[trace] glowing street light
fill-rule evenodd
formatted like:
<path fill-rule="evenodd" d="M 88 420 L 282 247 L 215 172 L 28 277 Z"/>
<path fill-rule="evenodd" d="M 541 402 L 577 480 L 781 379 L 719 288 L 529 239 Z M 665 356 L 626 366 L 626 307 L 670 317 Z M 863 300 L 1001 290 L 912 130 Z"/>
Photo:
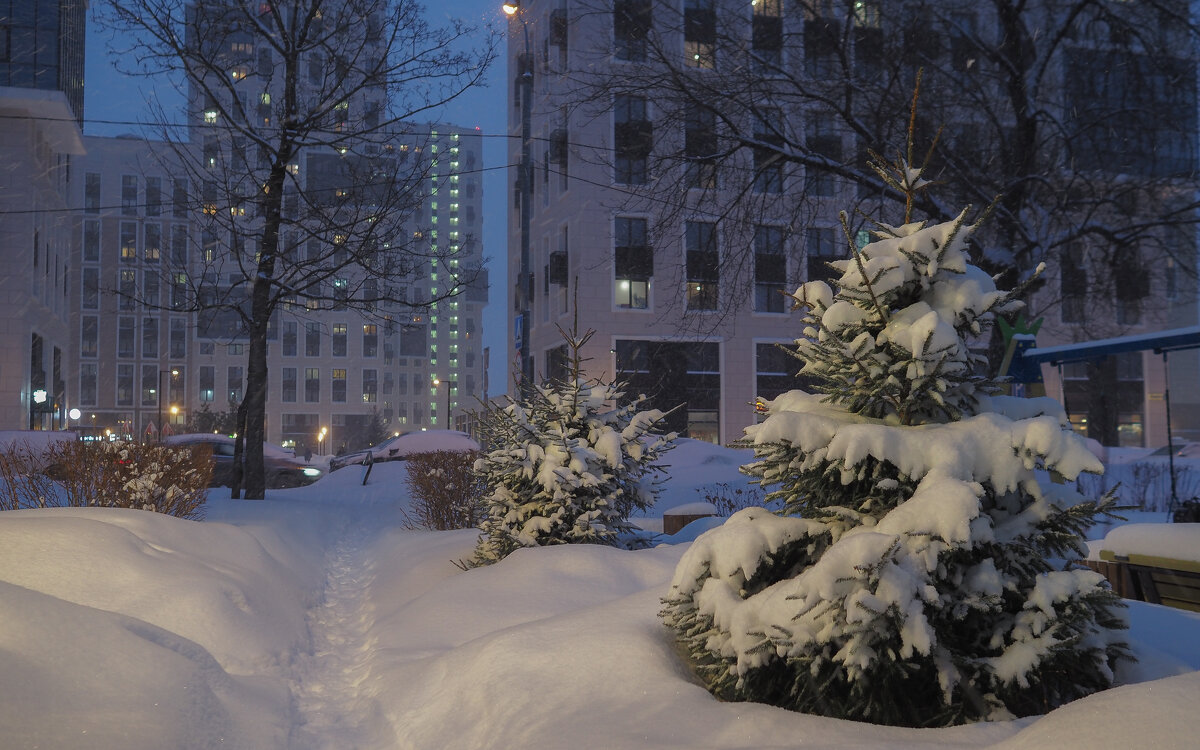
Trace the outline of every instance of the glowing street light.
<path fill-rule="evenodd" d="M 163 430 L 163 395 L 164 391 L 163 384 L 163 376 L 169 373 L 173 378 L 179 375 L 179 369 L 172 368 L 171 370 L 159 370 L 157 401 L 158 442 L 162 442 Z"/>

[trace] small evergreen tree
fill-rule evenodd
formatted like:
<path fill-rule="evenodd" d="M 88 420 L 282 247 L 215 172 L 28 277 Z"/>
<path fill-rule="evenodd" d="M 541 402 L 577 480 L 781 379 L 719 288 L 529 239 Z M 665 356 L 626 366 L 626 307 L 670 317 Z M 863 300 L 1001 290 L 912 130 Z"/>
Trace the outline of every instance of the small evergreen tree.
<path fill-rule="evenodd" d="M 564 377 L 539 386 L 526 386 L 518 399 L 509 398 L 506 406 L 486 406 L 479 423 L 487 453 L 476 463 L 476 470 L 487 487 L 487 510 L 473 565 L 494 563 L 519 548 L 569 543 L 616 544 L 632 528 L 628 521 L 631 512 L 652 506 L 656 493 L 657 461 L 670 446 L 676 435 L 656 433 L 663 415 L 659 410 L 639 410 L 646 398 L 642 395 L 627 401 L 621 383 L 584 379 L 580 351 L 595 331 L 579 335 L 575 326 L 569 333 L 560 329 L 569 349 L 569 366 Z"/>
<path fill-rule="evenodd" d="M 1096 514 L 1112 510 L 1114 498 L 1088 503 L 1070 485 L 1048 482 L 1048 471 L 1068 478 L 1103 470 L 1054 400 L 998 397 L 970 343 L 994 315 L 1017 310 L 1016 292 L 1004 293 L 966 258 L 971 231 L 964 212 L 954 221 L 932 226 L 911 222 L 912 196 L 926 184 L 913 164 L 910 155 L 878 170 L 911 200 L 902 226 L 879 225 L 875 241 L 859 250 L 846 234 L 852 258 L 831 264 L 840 275 L 833 289 L 819 280 L 805 284 L 793 296 L 807 311 L 794 351 L 815 392 L 790 391 L 770 403 L 766 420 L 747 429 L 742 445 L 753 447 L 758 460 L 742 469 L 785 506 L 781 514 L 749 508 L 697 540 L 679 563 L 662 615 L 687 649 L 702 680 L 723 699 L 758 701 L 823 715 L 897 725 L 929 726 L 1039 713 L 1111 685 L 1115 660 L 1129 655 L 1119 636 L 1122 606 L 1099 574 L 1052 561 L 1085 555 L 1083 533 Z"/>

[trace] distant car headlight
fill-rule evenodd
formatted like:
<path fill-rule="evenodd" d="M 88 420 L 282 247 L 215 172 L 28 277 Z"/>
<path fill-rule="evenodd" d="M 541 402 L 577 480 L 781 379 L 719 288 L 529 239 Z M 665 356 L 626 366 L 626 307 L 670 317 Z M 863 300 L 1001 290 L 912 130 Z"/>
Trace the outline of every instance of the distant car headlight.
<path fill-rule="evenodd" d="M 320 469 L 315 468 L 311 467 L 305 467 L 302 471 L 303 474 L 308 477 L 319 477 L 322 473 Z"/>

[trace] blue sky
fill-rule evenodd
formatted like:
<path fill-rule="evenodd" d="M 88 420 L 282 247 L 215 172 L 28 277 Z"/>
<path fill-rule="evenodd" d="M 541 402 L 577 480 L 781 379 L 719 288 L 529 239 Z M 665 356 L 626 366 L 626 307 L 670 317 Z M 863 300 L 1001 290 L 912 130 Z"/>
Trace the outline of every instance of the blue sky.
<path fill-rule="evenodd" d="M 85 94 L 85 134 L 110 136 L 139 132 L 139 127 L 127 123 L 152 121 L 150 102 L 156 99 L 166 112 L 179 111 L 183 100 L 172 87 L 154 79 L 126 77 L 117 72 L 111 59 L 112 39 L 89 20 L 86 48 Z M 489 259 L 490 281 L 490 303 L 484 313 L 484 343 L 491 348 L 491 365 L 489 369 L 489 392 L 493 395 L 504 392 L 507 386 L 505 368 L 508 349 L 506 312 L 507 288 L 505 269 L 507 170 L 491 169 L 484 174 L 484 252 Z M 506 121 L 504 60 L 502 55 L 489 73 L 487 85 L 470 90 L 431 119 L 463 126 L 481 128 L 485 136 L 484 167 L 493 168 L 507 164 L 505 143 Z M 489 24 L 502 31 L 506 28 L 506 19 L 497 0 L 456 0 L 446 3 L 435 0 L 426 3 L 430 24 L 441 24 L 453 16 L 477 26 Z"/>

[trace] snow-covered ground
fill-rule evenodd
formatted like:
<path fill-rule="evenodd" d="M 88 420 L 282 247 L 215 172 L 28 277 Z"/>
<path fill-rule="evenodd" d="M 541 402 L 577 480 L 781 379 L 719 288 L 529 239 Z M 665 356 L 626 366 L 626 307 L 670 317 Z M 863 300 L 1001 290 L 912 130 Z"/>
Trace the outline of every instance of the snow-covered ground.
<path fill-rule="evenodd" d="M 656 612 L 686 543 L 633 552 L 590 546 L 522 550 L 493 566 L 464 572 L 454 562 L 470 556 L 476 533 L 404 529 L 404 464 L 377 464 L 365 488 L 360 467 L 343 468 L 309 487 L 269 492 L 265 501 L 230 501 L 215 489 L 205 522 L 185 521 L 141 511 L 102 509 L 35 510 L 0 513 L 0 748 L 104 749 L 235 748 L 307 750 L 629 748 L 645 749 L 822 748 L 1192 748 L 1200 734 L 1200 615 L 1132 602 L 1130 638 L 1140 662 L 1121 673 L 1122 686 L 1074 703 L 1039 718 L 935 730 L 898 729 L 808 716 L 760 705 L 718 703 L 688 674 Z M 688 442 L 667 457 L 672 471 L 657 511 L 700 500 L 715 485 L 743 486 L 736 468 L 749 454 Z"/>

